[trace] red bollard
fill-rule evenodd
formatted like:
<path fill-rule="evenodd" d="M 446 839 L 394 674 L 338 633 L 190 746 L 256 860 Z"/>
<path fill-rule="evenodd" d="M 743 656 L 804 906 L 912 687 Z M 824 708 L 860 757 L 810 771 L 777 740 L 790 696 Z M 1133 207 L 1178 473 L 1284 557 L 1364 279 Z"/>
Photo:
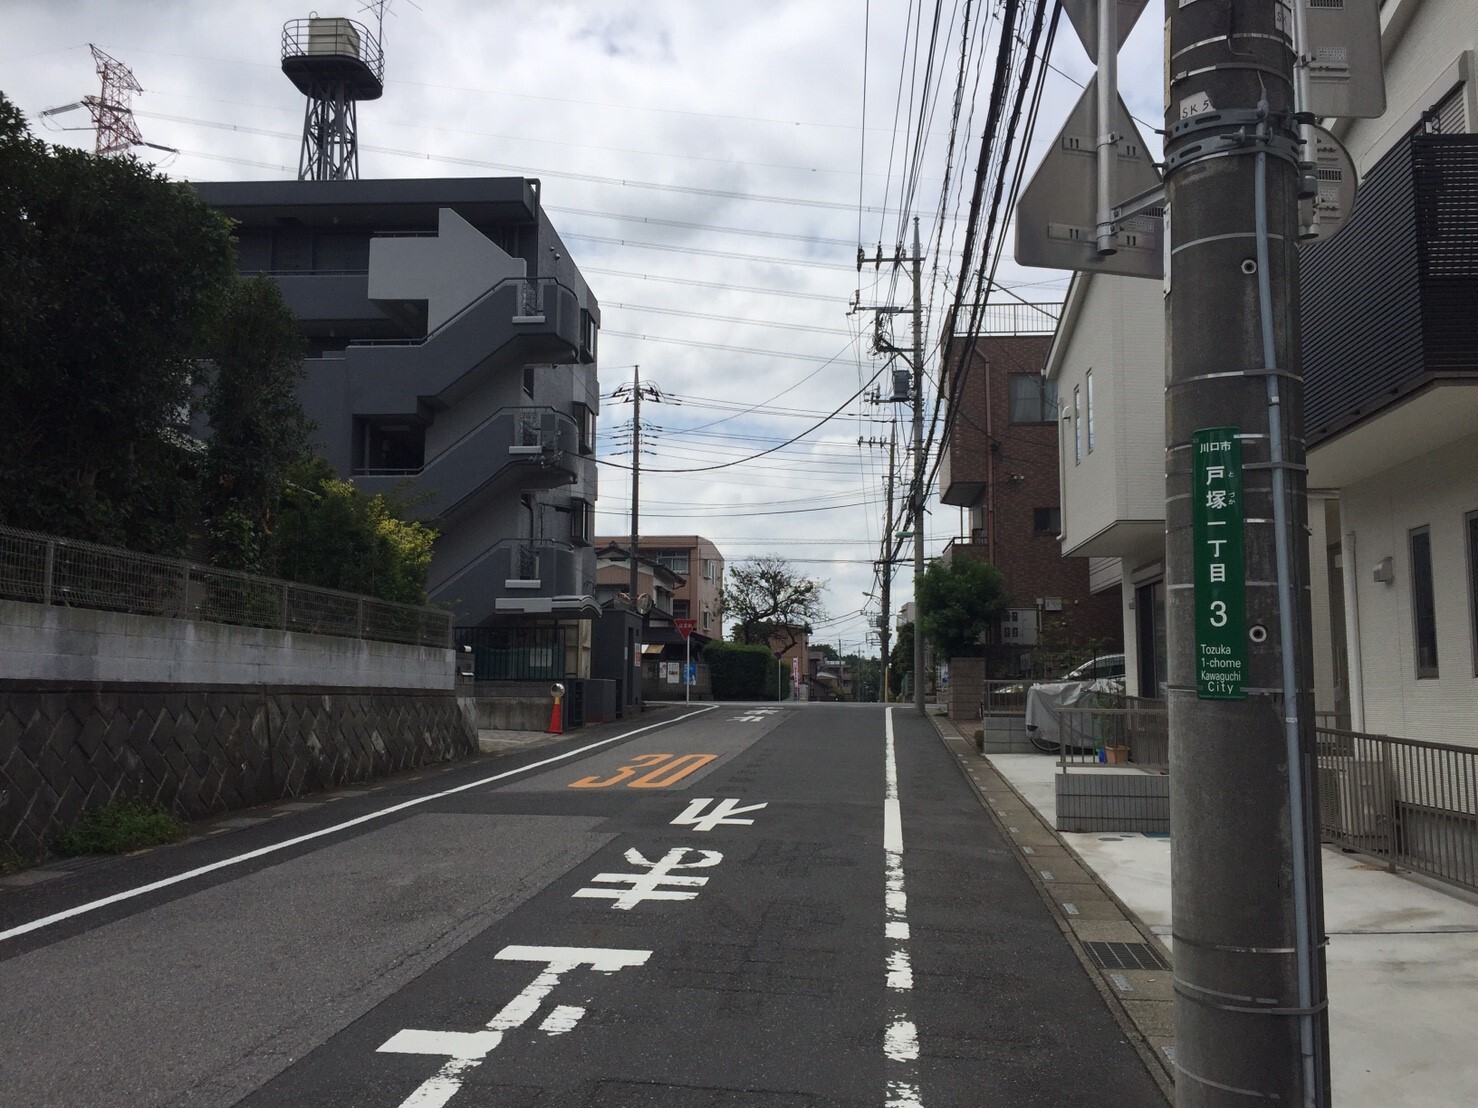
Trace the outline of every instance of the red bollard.
<path fill-rule="evenodd" d="M 548 732 L 552 734 L 563 734 L 561 702 L 565 689 L 561 683 L 554 683 L 551 687 L 553 702 L 548 728 Z"/>

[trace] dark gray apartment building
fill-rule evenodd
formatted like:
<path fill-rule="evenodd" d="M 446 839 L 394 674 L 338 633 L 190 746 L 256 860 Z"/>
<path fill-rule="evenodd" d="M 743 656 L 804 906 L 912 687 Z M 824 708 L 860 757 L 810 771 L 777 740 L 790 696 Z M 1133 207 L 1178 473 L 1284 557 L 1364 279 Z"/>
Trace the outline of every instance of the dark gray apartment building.
<path fill-rule="evenodd" d="M 240 270 L 273 277 L 302 325 L 309 347 L 301 399 L 328 461 L 368 494 L 403 487 L 440 529 L 430 572 L 430 599 L 453 608 L 457 625 L 524 632 L 519 649 L 547 646 L 563 656 L 548 669 L 572 676 L 588 676 L 589 620 L 597 613 L 592 523 L 597 480 L 593 453 L 599 398 L 596 368 L 599 306 L 540 205 L 539 182 L 521 178 L 197 183 L 200 196 L 236 221 Z"/>

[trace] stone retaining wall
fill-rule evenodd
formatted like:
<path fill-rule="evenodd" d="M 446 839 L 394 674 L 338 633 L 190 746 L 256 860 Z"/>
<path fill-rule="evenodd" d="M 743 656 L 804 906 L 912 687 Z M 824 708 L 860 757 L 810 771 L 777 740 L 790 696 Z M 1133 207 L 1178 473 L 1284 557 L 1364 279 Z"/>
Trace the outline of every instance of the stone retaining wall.
<path fill-rule="evenodd" d="M 477 750 L 476 731 L 451 690 L 121 683 L 82 683 L 0 680 L 0 841 L 25 857 L 35 857 L 86 809 L 134 795 L 156 800 L 188 820 L 470 755 Z"/>

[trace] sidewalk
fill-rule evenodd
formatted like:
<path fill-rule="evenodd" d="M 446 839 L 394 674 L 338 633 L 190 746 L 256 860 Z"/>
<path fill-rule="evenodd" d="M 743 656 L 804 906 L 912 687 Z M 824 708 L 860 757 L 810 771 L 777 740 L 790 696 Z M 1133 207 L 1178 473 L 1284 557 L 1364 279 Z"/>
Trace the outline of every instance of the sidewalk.
<path fill-rule="evenodd" d="M 1325 847 L 1323 851 L 1333 1102 L 1345 1106 L 1445 1108 L 1476 1101 L 1478 1091 L 1478 897 L 1412 875 L 1392 873 L 1378 860 Z M 1169 839 L 1133 833 L 1053 834 L 1152 934 L 1173 950 Z M 967 774 L 986 762 L 1050 829 L 1055 823 L 1055 757 L 1047 754 L 977 754 L 952 720 L 932 717 Z"/>

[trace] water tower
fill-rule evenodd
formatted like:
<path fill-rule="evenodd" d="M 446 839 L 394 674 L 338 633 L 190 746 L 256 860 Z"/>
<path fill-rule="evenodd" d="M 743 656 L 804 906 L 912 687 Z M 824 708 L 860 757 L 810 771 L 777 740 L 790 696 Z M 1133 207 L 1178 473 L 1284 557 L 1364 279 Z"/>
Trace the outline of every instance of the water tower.
<path fill-rule="evenodd" d="M 345 18 L 321 18 L 316 15 L 284 24 L 281 68 L 306 98 L 298 180 L 341 180 L 358 178 L 357 101 L 378 99 L 383 94 L 383 55 L 380 40 L 358 22 Z"/>

